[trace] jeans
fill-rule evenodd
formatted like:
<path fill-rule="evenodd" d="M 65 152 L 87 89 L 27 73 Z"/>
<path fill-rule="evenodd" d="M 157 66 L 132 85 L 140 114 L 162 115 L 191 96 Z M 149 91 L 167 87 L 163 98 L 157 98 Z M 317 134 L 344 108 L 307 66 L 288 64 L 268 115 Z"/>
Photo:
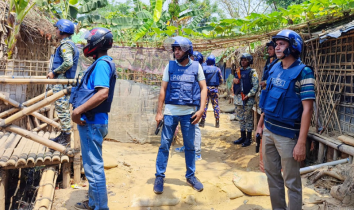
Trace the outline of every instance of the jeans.
<path fill-rule="evenodd" d="M 108 125 L 104 124 L 87 124 L 85 125 L 78 125 L 78 129 L 80 134 L 82 158 L 86 177 L 89 183 L 89 205 L 92 209 L 97 210 L 108 210 L 108 199 L 106 185 L 106 180 L 104 171 L 104 167 L 102 155 L 102 145 L 104 137 L 108 134 Z"/>
<path fill-rule="evenodd" d="M 185 159 L 187 171 L 186 172 L 186 178 L 190 178 L 194 176 L 195 170 L 195 150 L 194 146 L 195 134 L 195 125 L 191 124 L 190 119 L 192 115 L 191 114 L 187 115 L 177 116 L 164 115 L 164 125 L 162 130 L 161 139 L 161 144 L 159 148 L 156 163 L 156 172 L 155 177 L 165 177 L 165 173 L 169 156 L 169 151 L 178 122 L 180 124 L 183 137 L 183 141 L 185 148 Z"/>
<path fill-rule="evenodd" d="M 197 155 L 201 155 L 201 132 L 199 126 L 199 124 L 196 124 L 195 127 L 195 140 L 194 144 L 195 148 L 195 154 Z"/>

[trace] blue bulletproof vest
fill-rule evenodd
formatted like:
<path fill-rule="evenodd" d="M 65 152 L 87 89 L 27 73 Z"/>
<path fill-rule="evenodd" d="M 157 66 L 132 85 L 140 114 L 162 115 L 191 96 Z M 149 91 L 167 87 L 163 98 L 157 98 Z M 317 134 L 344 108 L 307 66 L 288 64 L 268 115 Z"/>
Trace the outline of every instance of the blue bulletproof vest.
<path fill-rule="evenodd" d="M 266 117 L 289 125 L 294 126 L 295 122 L 300 122 L 303 109 L 301 100 L 300 95 L 297 94 L 295 90 L 295 85 L 298 77 L 306 65 L 299 62 L 299 65 L 297 65 L 288 69 L 284 70 L 281 65 L 281 62 L 274 65 L 270 72 L 266 87 L 261 93 L 259 105 L 265 114 Z"/>
<path fill-rule="evenodd" d="M 263 81 L 267 80 L 269 76 L 269 72 L 274 65 L 275 64 L 280 60 L 278 59 L 274 59 L 276 60 L 272 60 L 274 61 L 265 65 L 267 66 L 265 66 L 263 72 L 262 81 Z M 267 61 L 269 61 L 268 59 Z"/>
<path fill-rule="evenodd" d="M 110 112 L 111 106 L 113 99 L 116 80 L 117 75 L 116 74 L 116 69 L 115 65 L 111 60 L 103 58 L 103 59 L 96 60 L 91 66 L 90 65 L 86 71 L 85 71 L 80 83 L 77 87 L 73 87 L 71 93 L 70 99 L 69 101 L 73 106 L 74 109 L 78 107 L 83 104 L 91 98 L 97 91 L 96 89 L 89 89 L 87 88 L 87 84 L 92 73 L 96 66 L 97 62 L 102 60 L 106 62 L 110 65 L 111 69 L 110 80 L 110 84 L 108 98 L 98 106 L 91 110 L 85 113 L 89 120 L 89 116 L 95 116 L 92 114 L 99 113 L 106 113 Z"/>
<path fill-rule="evenodd" d="M 80 55 L 79 51 L 75 45 L 71 40 L 67 40 L 66 43 L 68 43 L 73 47 L 74 51 L 73 62 L 73 66 L 65 72 L 65 77 L 69 79 L 71 79 L 75 78 L 77 66 L 78 65 L 79 53 Z M 51 70 L 53 71 L 61 65 L 64 61 L 62 57 L 60 55 L 60 49 L 62 45 L 62 43 L 56 50 L 55 52 L 53 61 L 52 68 Z"/>
<path fill-rule="evenodd" d="M 219 86 L 220 81 L 219 80 L 218 68 L 215 66 L 204 66 L 203 68 L 204 74 L 206 78 L 207 87 L 208 86 Z"/>
<path fill-rule="evenodd" d="M 200 106 L 200 89 L 198 81 L 198 74 L 199 64 L 197 61 L 193 61 L 191 65 L 187 66 L 180 66 L 174 61 L 169 61 L 169 80 L 167 88 L 165 100 L 165 104 L 183 105 L 194 106 Z"/>
<path fill-rule="evenodd" d="M 241 68 L 241 74 L 243 86 L 243 92 L 246 96 L 248 94 L 253 87 L 252 81 L 251 68 L 247 68 L 246 70 L 242 70 Z M 233 90 L 234 89 L 234 95 L 241 94 L 241 82 L 238 84 L 234 84 Z M 236 71 L 235 76 L 235 78 L 239 79 Z"/>

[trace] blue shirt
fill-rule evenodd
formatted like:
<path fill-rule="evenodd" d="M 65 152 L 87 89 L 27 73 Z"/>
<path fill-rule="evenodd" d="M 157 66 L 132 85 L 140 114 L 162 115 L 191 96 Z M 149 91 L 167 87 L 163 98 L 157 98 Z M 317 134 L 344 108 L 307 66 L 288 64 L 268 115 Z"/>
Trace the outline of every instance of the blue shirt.
<path fill-rule="evenodd" d="M 113 60 L 111 57 L 107 56 L 103 56 L 99 58 L 98 59 L 97 63 L 89 78 L 89 80 L 87 84 L 87 88 L 92 89 L 98 88 L 101 87 L 106 88 L 110 88 L 110 72 L 112 71 L 110 65 L 105 61 L 100 60 L 103 58 Z M 87 119 L 85 115 L 83 113 L 82 118 L 89 124 L 108 124 L 108 113 L 96 113 L 94 117 L 94 120 L 91 121 Z"/>

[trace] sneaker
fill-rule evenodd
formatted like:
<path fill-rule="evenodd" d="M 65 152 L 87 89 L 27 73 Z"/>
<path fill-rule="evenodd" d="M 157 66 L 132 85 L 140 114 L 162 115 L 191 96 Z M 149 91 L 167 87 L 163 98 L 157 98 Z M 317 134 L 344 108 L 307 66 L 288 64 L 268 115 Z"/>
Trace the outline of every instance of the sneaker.
<path fill-rule="evenodd" d="M 187 178 L 187 183 L 195 189 L 196 191 L 201 192 L 203 189 L 203 184 L 194 176 L 190 178 Z"/>
<path fill-rule="evenodd" d="M 161 194 L 163 193 L 163 189 L 164 179 L 163 177 L 156 177 L 154 185 L 154 188 L 153 189 L 156 194 Z"/>
<path fill-rule="evenodd" d="M 175 151 L 178 152 L 184 152 L 185 150 L 185 146 L 181 146 L 183 147 L 176 148 Z"/>
<path fill-rule="evenodd" d="M 89 207 L 88 202 L 88 200 L 78 203 L 76 203 L 74 207 L 76 208 L 74 209 L 82 210 L 86 210 L 84 209 L 89 210 L 93 210 L 93 209 Z"/>
<path fill-rule="evenodd" d="M 202 160 L 202 158 L 200 154 L 198 155 L 196 155 L 195 158 L 196 161 L 201 160 Z"/>

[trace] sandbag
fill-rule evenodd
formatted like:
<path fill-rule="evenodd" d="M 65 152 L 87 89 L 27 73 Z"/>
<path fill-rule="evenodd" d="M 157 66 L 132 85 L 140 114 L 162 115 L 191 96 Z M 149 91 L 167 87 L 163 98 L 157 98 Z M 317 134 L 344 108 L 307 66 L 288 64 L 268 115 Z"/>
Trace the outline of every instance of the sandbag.
<path fill-rule="evenodd" d="M 132 201 L 131 207 L 154 207 L 169 206 L 173 206 L 177 205 L 180 201 L 181 199 L 181 195 L 176 192 L 167 193 L 165 192 L 161 195 L 157 196 L 154 194 L 139 195 L 134 195 Z"/>
<path fill-rule="evenodd" d="M 104 152 L 103 154 L 104 166 L 105 169 L 108 169 L 113 168 L 118 166 L 118 162 L 114 157 L 110 156 L 107 153 L 107 156 Z"/>
<path fill-rule="evenodd" d="M 342 135 L 337 137 L 337 138 L 339 138 L 337 139 L 344 143 L 349 145 L 354 146 L 354 138 L 348 136 Z"/>
<path fill-rule="evenodd" d="M 266 176 L 264 173 L 256 172 L 251 172 L 239 171 L 234 174 L 233 182 L 238 189 L 239 189 L 245 194 L 252 196 L 263 196 L 270 195 Z"/>
<path fill-rule="evenodd" d="M 220 107 L 220 112 L 223 113 L 234 113 L 235 111 L 235 106 L 233 105 L 225 105 L 227 106 Z"/>

